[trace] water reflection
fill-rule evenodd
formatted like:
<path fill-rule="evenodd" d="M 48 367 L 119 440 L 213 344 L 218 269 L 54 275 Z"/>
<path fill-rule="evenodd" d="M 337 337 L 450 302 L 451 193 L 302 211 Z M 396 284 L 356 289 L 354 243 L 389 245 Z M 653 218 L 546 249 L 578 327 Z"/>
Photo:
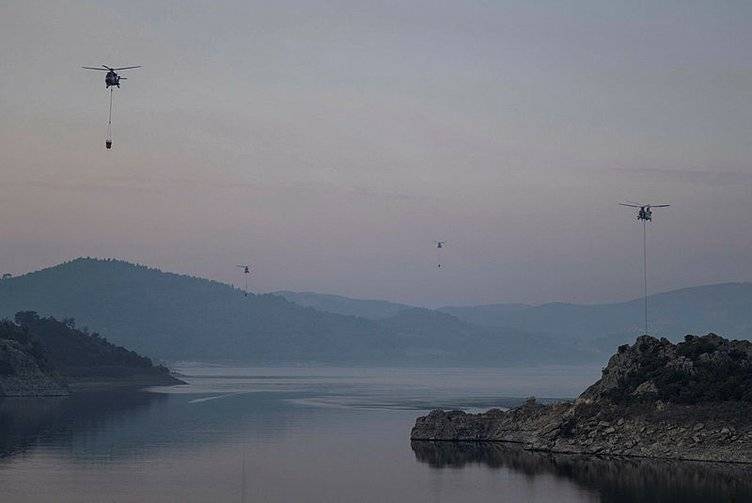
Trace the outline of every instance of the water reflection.
<path fill-rule="evenodd" d="M 629 462 L 558 457 L 526 452 L 503 445 L 413 443 L 412 450 L 406 438 L 417 416 L 426 413 L 415 406 L 486 407 L 504 405 L 509 392 L 504 380 L 489 377 L 488 371 L 464 371 L 467 380 L 437 372 L 309 369 L 240 369 L 223 377 L 214 367 L 187 378 L 190 385 L 164 389 L 159 393 L 141 391 L 79 394 L 64 399 L 0 399 L 0 484 L 3 501 L 99 502 L 104 491 L 108 501 L 129 502 L 154 501 L 223 501 L 316 502 L 345 501 L 525 502 L 592 503 L 601 497 L 606 501 L 732 501 L 752 500 L 743 479 L 747 469 L 738 467 L 736 475 L 695 464 L 683 469 L 669 463 Z"/>
<path fill-rule="evenodd" d="M 470 465 L 481 465 L 496 470 L 510 470 L 530 477 L 551 476 L 572 481 L 582 487 L 596 492 L 603 502 L 611 503 L 644 502 L 733 502 L 752 501 L 752 480 L 749 476 L 751 472 L 749 466 L 718 463 L 683 462 L 630 458 L 616 458 L 553 454 L 526 451 L 513 444 L 460 442 L 436 442 L 414 441 L 411 446 L 417 460 L 435 469 L 460 469 Z"/>
<path fill-rule="evenodd" d="M 65 456 L 85 462 L 113 461 L 120 458 L 140 458 L 152 451 L 180 451 L 218 442 L 229 442 L 249 436 L 275 437 L 287 430 L 301 415 L 300 410 L 290 408 L 278 394 L 261 393 L 220 395 L 220 399 L 208 401 L 189 394 L 168 394 L 135 390 L 131 391 L 86 393 L 75 394 L 69 397 L 36 399 L 22 398 L 8 398 L 0 400 L 0 462 L 26 452 L 36 446 L 65 452 Z M 305 394 L 287 394 L 292 397 L 305 397 Z M 307 420 L 313 414 L 305 414 Z"/>
<path fill-rule="evenodd" d="M 115 421 L 128 419 L 143 414 L 157 402 L 164 401 L 167 396 L 142 392 L 100 393 L 79 394 L 69 397 L 31 398 L 0 398 L 0 458 L 7 457 L 27 451 L 31 447 L 39 443 L 69 444 L 72 438 L 78 435 L 85 435 Z"/>

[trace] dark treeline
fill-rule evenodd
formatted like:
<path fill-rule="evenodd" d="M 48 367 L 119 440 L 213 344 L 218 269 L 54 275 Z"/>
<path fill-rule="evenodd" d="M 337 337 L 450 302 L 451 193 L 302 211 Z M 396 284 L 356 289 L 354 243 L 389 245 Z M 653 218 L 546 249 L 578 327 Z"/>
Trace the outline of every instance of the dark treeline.
<path fill-rule="evenodd" d="M 682 404 L 714 403 L 734 401 L 752 402 L 752 344 L 748 341 L 728 340 L 713 334 L 700 337 L 687 335 L 683 342 L 673 345 L 664 339 L 658 342 L 645 338 L 640 338 L 633 348 L 625 344 L 619 348 L 619 355 L 631 351 L 640 351 L 640 357 L 634 367 L 621 378 L 620 385 L 609 391 L 608 395 L 614 399 L 628 403 L 659 399 L 668 402 Z M 647 391 L 639 392 L 644 383 L 650 383 Z"/>
<path fill-rule="evenodd" d="M 120 346 L 110 343 L 106 338 L 95 332 L 89 333 L 87 329 L 77 329 L 74 320 L 70 318 L 60 321 L 52 317 L 42 317 L 32 310 L 15 313 L 14 322 L 7 320 L 0 321 L 0 338 L 15 340 L 37 358 L 41 366 L 67 377 L 105 376 L 110 377 L 126 376 L 135 373 L 168 373 L 168 369 L 161 366 L 155 366 L 150 359 Z M 11 368 L 6 362 L 5 367 Z"/>

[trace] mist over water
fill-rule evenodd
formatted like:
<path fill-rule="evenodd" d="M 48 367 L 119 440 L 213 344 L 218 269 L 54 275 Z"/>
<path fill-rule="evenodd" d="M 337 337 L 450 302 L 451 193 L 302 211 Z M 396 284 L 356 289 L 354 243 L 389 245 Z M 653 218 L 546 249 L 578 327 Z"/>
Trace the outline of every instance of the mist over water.
<path fill-rule="evenodd" d="M 186 364 L 180 367 L 189 385 L 121 393 L 90 393 L 52 399 L 6 399 L 0 402 L 0 426 L 4 433 L 0 447 L 0 485 L 9 501 L 386 501 L 546 501 L 579 502 L 602 501 L 651 501 L 645 496 L 670 494 L 678 486 L 702 499 L 684 501 L 728 501 L 728 495 L 751 495 L 749 488 L 723 470 L 699 464 L 673 463 L 672 468 L 629 460 L 590 460 L 530 453 L 499 445 L 409 443 L 409 432 L 416 417 L 437 406 L 473 410 L 515 406 L 527 395 L 555 398 L 574 396 L 600 372 L 596 367 L 544 367 L 536 369 L 454 369 L 230 368 Z"/>

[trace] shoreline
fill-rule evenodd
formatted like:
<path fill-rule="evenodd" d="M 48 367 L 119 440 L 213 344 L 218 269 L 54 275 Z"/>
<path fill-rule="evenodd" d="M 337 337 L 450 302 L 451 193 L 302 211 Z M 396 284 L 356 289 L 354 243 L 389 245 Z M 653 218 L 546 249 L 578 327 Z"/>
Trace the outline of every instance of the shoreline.
<path fill-rule="evenodd" d="M 752 465 L 752 460 L 747 461 L 741 460 L 715 460 L 676 457 L 656 456 L 636 454 L 617 454 L 582 451 L 567 451 L 551 449 L 526 447 L 526 442 L 510 440 L 490 440 L 486 439 L 470 440 L 435 439 L 411 439 L 411 446 L 420 445 L 444 444 L 461 446 L 466 445 L 516 447 L 525 452 L 534 453 L 551 454 L 563 456 L 578 456 L 595 459 L 604 460 L 612 459 L 627 460 L 679 461 L 689 463 L 746 466 Z"/>
<path fill-rule="evenodd" d="M 567 454 L 620 456 L 624 457 L 752 464 L 752 344 L 748 341 L 729 341 L 712 333 L 702 337 L 686 336 L 684 342 L 676 344 L 649 336 L 640 336 L 633 345 L 621 345 L 603 370 L 601 378 L 589 387 L 574 401 L 543 405 L 531 398 L 521 406 L 506 412 L 495 409 L 479 414 L 437 409 L 417 419 L 411 433 L 411 440 L 516 442 L 523 444 L 526 450 Z"/>
<path fill-rule="evenodd" d="M 60 383 L 58 387 L 53 390 L 45 389 L 34 389 L 34 384 L 29 384 L 22 393 L 0 393 L 0 400 L 4 398 L 27 398 L 32 399 L 62 397 L 67 397 L 75 393 L 98 392 L 136 390 L 159 386 L 187 385 L 188 383 L 171 375 L 158 376 L 152 375 L 140 375 L 123 378 L 105 378 L 101 377 L 81 378 L 58 378 Z"/>
<path fill-rule="evenodd" d="M 139 389 L 157 386 L 188 385 L 186 382 L 171 375 L 155 377 L 157 376 L 136 376 L 125 378 L 114 378 L 110 379 L 97 377 L 80 379 L 71 379 L 67 381 L 68 388 L 71 392 L 104 391 L 110 390 L 115 391 L 131 389 Z"/>
<path fill-rule="evenodd" d="M 426 442 L 471 442 L 521 445 L 525 451 L 592 456 L 615 456 L 627 458 L 655 459 L 752 464 L 752 423 L 748 418 L 752 417 L 752 404 L 741 402 L 708 403 L 695 405 L 682 405 L 657 403 L 638 409 L 621 409 L 613 405 L 597 406 L 584 400 L 546 405 L 541 405 L 531 399 L 521 406 L 507 411 L 496 409 L 477 414 L 437 409 L 417 419 L 410 435 L 410 441 Z"/>

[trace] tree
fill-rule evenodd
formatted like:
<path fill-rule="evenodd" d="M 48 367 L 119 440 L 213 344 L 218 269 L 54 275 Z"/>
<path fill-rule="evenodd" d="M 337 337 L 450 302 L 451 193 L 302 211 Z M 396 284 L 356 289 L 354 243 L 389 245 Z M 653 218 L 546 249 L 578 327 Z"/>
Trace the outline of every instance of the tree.
<path fill-rule="evenodd" d="M 14 318 L 15 322 L 19 325 L 27 325 L 32 324 L 39 321 L 40 318 L 37 312 L 33 311 L 22 311 L 17 313 L 16 313 Z"/>

